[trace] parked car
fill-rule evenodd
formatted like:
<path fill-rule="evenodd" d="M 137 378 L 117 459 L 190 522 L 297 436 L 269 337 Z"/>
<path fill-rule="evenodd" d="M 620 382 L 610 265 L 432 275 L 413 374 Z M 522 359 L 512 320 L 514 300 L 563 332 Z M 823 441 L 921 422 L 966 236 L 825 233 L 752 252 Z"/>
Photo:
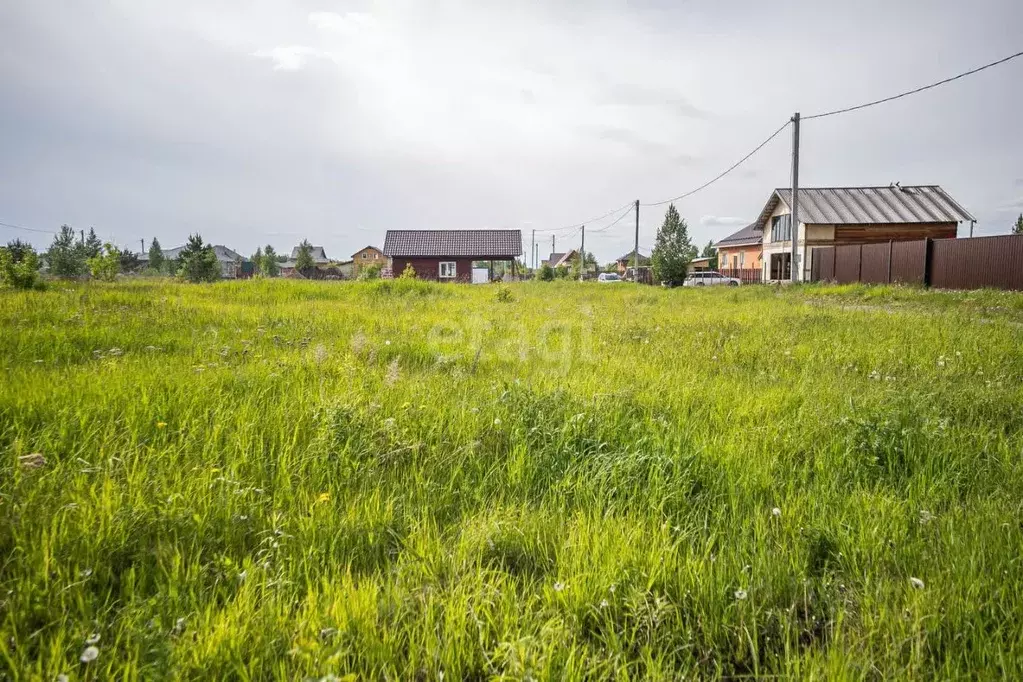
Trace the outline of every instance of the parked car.
<path fill-rule="evenodd" d="M 736 278 L 727 277 L 720 273 L 715 271 L 703 271 L 690 274 L 683 283 L 683 286 L 689 287 L 694 286 L 712 286 L 716 285 L 739 286 L 742 282 Z"/>
<path fill-rule="evenodd" d="M 618 283 L 623 281 L 617 273 L 601 273 L 596 280 L 600 283 Z"/>

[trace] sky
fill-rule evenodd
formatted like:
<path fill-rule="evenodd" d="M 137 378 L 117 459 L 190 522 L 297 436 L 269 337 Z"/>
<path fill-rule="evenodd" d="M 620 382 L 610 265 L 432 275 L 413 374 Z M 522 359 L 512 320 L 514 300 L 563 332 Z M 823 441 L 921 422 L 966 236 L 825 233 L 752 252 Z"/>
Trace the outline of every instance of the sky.
<path fill-rule="evenodd" d="M 17 0 L 0 4 L 0 213 L 0 222 L 49 232 L 66 223 L 128 248 L 157 237 L 165 249 L 182 244 L 191 232 L 247 255 L 263 244 L 286 252 L 305 237 L 339 261 L 367 245 L 381 246 L 386 229 L 520 228 L 527 254 L 536 229 L 541 255 L 578 246 L 577 231 L 557 229 L 622 209 L 587 225 L 586 247 L 603 263 L 631 250 L 636 223 L 625 204 L 662 201 L 699 186 L 733 164 L 799 111 L 804 116 L 897 94 L 1023 50 L 1023 3 L 1018 0 L 918 0 L 884 1 L 626 0 L 398 0 L 381 2 L 308 0 Z M 1023 65 L 1022 58 L 939 88 L 870 109 L 801 124 L 800 185 L 806 186 L 939 184 L 978 218 L 976 235 L 1006 233 L 1023 207 Z M 755 219 L 774 188 L 789 186 L 792 136 L 787 129 L 724 180 L 676 204 L 697 244 L 720 239 Z M 651 247 L 666 206 L 640 208 L 640 247 Z M 45 249 L 52 235 L 0 226 L 0 242 L 22 237 Z"/>

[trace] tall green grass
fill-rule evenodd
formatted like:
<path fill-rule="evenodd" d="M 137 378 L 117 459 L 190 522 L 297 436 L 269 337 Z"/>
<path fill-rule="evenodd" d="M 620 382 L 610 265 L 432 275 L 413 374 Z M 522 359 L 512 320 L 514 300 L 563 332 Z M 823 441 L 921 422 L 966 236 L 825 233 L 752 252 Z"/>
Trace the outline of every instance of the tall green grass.
<path fill-rule="evenodd" d="M 564 283 L 512 285 L 509 301 L 494 287 L 458 287 L 403 281 L 351 284 L 259 280 L 194 286 L 146 281 L 54 286 L 47 292 L 0 291 L 0 676 L 12 679 L 330 679 L 670 679 L 783 675 L 804 678 L 1019 678 L 1023 673 L 1023 516 L 1023 295 L 991 292 L 955 294 L 883 287 L 761 287 L 700 291 Z M 98 658 L 84 664 L 78 658 L 97 635 Z"/>

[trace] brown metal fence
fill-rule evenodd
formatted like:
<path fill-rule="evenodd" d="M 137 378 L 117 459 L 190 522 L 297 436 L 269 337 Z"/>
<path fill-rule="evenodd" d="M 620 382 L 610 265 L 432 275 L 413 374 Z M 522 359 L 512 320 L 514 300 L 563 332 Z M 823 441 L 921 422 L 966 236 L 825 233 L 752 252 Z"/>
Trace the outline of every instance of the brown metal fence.
<path fill-rule="evenodd" d="M 761 269 L 757 268 L 723 268 L 718 271 L 726 277 L 739 279 L 744 284 L 756 284 L 761 283 L 763 278 Z"/>
<path fill-rule="evenodd" d="M 940 288 L 963 289 L 992 288 L 1023 290 L 1023 235 L 956 239 L 924 240 L 814 248 L 812 256 L 811 279 L 815 281 L 924 284 Z"/>

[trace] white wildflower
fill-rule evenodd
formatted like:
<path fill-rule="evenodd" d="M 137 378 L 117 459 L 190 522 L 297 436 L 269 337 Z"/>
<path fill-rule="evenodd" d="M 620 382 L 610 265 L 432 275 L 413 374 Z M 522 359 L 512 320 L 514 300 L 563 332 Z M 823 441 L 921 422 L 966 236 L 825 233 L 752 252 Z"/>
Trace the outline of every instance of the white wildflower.
<path fill-rule="evenodd" d="M 502 422 L 500 418 L 495 418 L 493 423 L 494 423 L 495 426 L 497 426 L 501 425 Z"/>
<path fill-rule="evenodd" d="M 921 524 L 926 524 L 930 522 L 934 518 L 932 513 L 927 510 L 920 510 L 919 520 Z"/>
<path fill-rule="evenodd" d="M 738 589 L 734 592 L 734 596 L 736 600 L 745 600 L 748 595 L 747 591 L 743 589 Z"/>
<path fill-rule="evenodd" d="M 910 582 L 914 589 L 924 589 L 925 585 L 921 579 L 914 577 L 910 577 Z"/>
<path fill-rule="evenodd" d="M 781 511 L 779 507 L 774 507 L 771 512 L 772 516 L 777 518 L 781 516 Z"/>
<path fill-rule="evenodd" d="M 610 605 L 607 599 L 603 599 L 600 603 L 600 608 L 606 608 Z"/>
<path fill-rule="evenodd" d="M 88 646 L 84 650 L 80 656 L 80 661 L 83 663 L 88 663 L 93 661 L 97 659 L 99 655 L 99 649 L 95 646 Z"/>
<path fill-rule="evenodd" d="M 559 592 L 564 590 L 566 588 L 565 587 L 564 583 L 558 582 L 556 582 L 553 587 L 555 591 Z"/>

